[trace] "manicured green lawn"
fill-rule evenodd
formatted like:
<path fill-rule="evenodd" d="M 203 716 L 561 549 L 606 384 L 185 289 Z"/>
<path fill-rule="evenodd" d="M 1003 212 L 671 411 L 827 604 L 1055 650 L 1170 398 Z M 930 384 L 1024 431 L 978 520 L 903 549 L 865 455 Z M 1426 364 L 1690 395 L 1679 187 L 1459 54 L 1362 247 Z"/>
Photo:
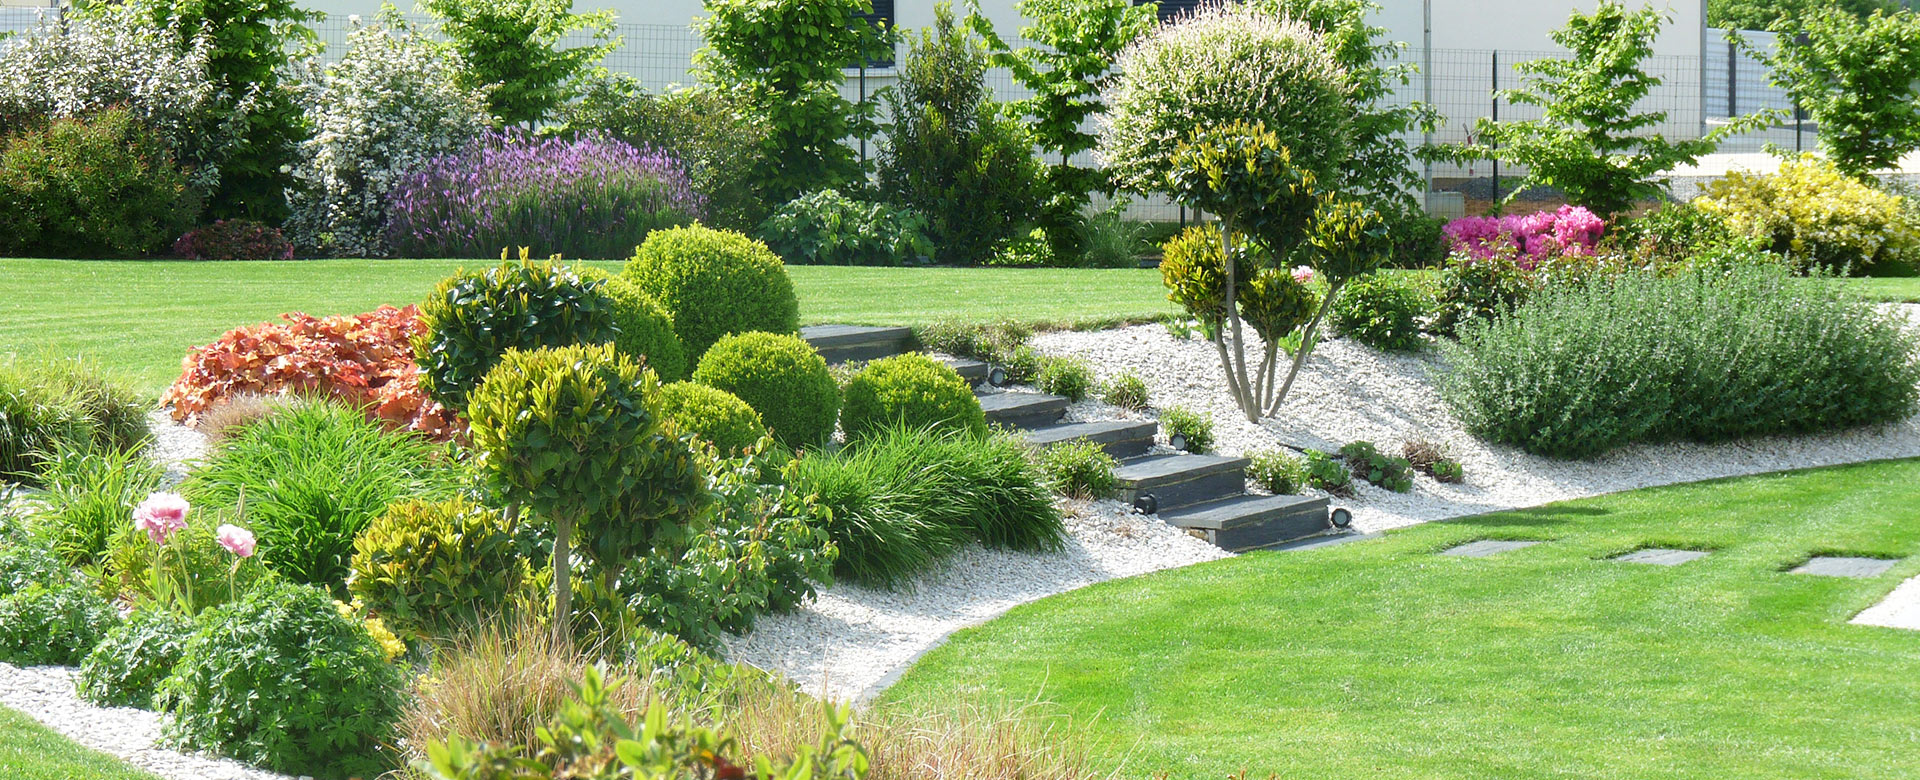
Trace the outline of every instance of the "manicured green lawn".
<path fill-rule="evenodd" d="M 0 707 L 0 777 L 9 780 L 156 780 L 154 775 L 138 770 L 107 755 L 80 745 L 48 729 L 30 717 L 11 709 Z"/>
<path fill-rule="evenodd" d="M 1247 768 L 1251 777 L 1338 778 L 1920 778 L 1920 632 L 1848 625 L 1847 619 L 1920 570 L 1920 556 L 1868 581 L 1784 573 L 1815 551 L 1910 557 L 1920 549 L 1920 459 L 1658 488 L 1417 527 L 1377 540 L 1305 552 L 1265 553 L 1087 588 L 1022 607 L 984 626 L 962 632 L 924 658 L 887 695 L 892 701 L 929 702 L 976 698 L 1054 701 L 1105 761 L 1126 763 L 1122 775 L 1214 779 Z M 1712 550 L 1712 556 L 1669 569 L 1604 559 L 1645 545 Z M 1438 557 L 1434 551 L 1485 538 L 1546 540 L 1544 544 L 1483 559 Z"/>
<path fill-rule="evenodd" d="M 1908 303 L 1920 303 L 1920 277 L 1882 277 L 1851 280 L 1847 283 L 1857 286 L 1863 296 L 1882 301 Z"/>
<path fill-rule="evenodd" d="M 87 354 L 156 395 L 177 376 L 181 359 L 190 347 L 208 342 L 232 327 L 270 320 L 287 311 L 326 314 L 361 312 L 385 304 L 402 305 L 423 299 L 438 281 L 459 267 L 485 265 L 478 261 L 392 260 L 348 260 L 248 263 L 24 260 L 0 260 L 0 352 L 50 350 L 59 354 Z M 1145 318 L 1171 312 L 1156 270 L 904 269 L 792 266 L 804 323 L 920 324 L 946 317 L 1040 321 L 1092 321 Z M 616 270 L 618 263 L 595 263 Z"/>

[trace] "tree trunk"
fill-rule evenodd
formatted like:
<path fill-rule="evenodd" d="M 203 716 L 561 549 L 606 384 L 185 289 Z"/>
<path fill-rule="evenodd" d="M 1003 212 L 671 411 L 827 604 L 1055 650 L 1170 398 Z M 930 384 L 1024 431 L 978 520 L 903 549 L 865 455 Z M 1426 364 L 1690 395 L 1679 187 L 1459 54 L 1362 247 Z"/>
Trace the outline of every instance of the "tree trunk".
<path fill-rule="evenodd" d="M 1346 281 L 1337 280 L 1330 283 L 1329 290 L 1321 305 L 1303 333 L 1300 347 L 1296 352 L 1287 376 L 1276 395 L 1267 405 L 1264 414 L 1269 415 L 1276 413 L 1285 400 L 1314 344 L 1317 331 L 1325 315 Z"/>

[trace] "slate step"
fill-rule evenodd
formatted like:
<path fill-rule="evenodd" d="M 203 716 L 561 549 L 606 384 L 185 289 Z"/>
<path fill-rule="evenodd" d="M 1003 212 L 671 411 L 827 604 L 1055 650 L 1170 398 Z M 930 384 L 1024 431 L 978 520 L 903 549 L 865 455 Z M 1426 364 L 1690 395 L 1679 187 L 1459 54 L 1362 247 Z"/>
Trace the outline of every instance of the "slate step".
<path fill-rule="evenodd" d="M 1259 496 L 1245 494 L 1162 511 L 1159 516 L 1165 522 L 1183 529 L 1202 532 L 1208 541 L 1226 550 L 1237 551 L 1270 546 L 1322 533 L 1330 529 L 1328 499 L 1296 496 Z"/>
<path fill-rule="evenodd" d="M 1030 443 L 1040 447 L 1068 441 L 1085 440 L 1099 444 L 1106 453 L 1116 458 L 1128 458 L 1145 454 L 1152 446 L 1159 425 L 1152 421 L 1102 421 L 1094 422 L 1062 423 L 1028 430 L 1023 437 Z"/>
<path fill-rule="evenodd" d="M 900 327 L 837 325 L 815 325 L 801 328 L 801 336 L 820 353 L 829 364 L 877 359 L 909 351 L 912 345 L 912 334 L 910 328 Z"/>
<path fill-rule="evenodd" d="M 987 379 L 990 368 L 988 364 L 977 360 L 956 357 L 944 360 L 945 364 L 956 371 L 970 386 L 976 386 Z"/>
<path fill-rule="evenodd" d="M 1030 429 L 1044 427 L 1058 422 L 1065 412 L 1070 400 L 1064 397 L 1043 394 L 1006 392 L 981 396 L 980 401 L 988 423 L 1015 429 Z"/>
<path fill-rule="evenodd" d="M 1247 458 L 1186 454 L 1150 455 L 1125 462 L 1115 472 L 1121 501 L 1134 505 L 1142 495 L 1151 495 L 1160 512 L 1201 503 L 1244 493 Z"/>

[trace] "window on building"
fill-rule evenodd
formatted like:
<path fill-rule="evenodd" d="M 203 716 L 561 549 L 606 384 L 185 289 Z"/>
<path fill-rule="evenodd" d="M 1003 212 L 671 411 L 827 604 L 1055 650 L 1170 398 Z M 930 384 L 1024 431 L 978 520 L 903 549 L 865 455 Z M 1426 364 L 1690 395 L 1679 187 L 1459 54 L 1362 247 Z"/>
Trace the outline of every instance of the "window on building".
<path fill-rule="evenodd" d="M 1159 18 L 1164 22 L 1190 12 L 1200 4 L 1201 0 L 1160 0 L 1158 10 Z M 1144 5 L 1153 0 L 1135 0 L 1135 5 Z M 887 4 L 891 7 L 891 1 Z"/>
<path fill-rule="evenodd" d="M 897 24 L 895 10 L 895 0 L 872 0 L 873 12 L 866 14 L 855 14 L 859 18 L 875 24 L 882 24 L 889 29 L 897 29 Z M 891 67 L 895 64 L 893 56 L 889 56 L 867 62 L 867 68 L 880 68 Z"/>

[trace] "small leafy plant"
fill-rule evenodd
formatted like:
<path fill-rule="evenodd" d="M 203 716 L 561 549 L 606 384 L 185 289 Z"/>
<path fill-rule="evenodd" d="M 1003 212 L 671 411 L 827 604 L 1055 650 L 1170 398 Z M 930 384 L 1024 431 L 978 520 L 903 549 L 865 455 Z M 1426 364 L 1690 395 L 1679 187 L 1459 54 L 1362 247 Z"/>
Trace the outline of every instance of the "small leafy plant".
<path fill-rule="evenodd" d="M 1205 453 L 1211 450 L 1214 443 L 1214 422 L 1211 414 L 1196 412 L 1181 406 L 1172 406 L 1161 411 L 1160 422 L 1164 433 L 1170 440 L 1176 435 L 1184 436 L 1186 443 L 1186 450 L 1195 453 Z"/>
<path fill-rule="evenodd" d="M 1139 376 L 1129 369 L 1116 375 L 1105 384 L 1102 394 L 1102 401 L 1132 411 L 1144 411 L 1150 407 L 1150 395 L 1145 383 Z"/>
<path fill-rule="evenodd" d="M 1276 495 L 1297 495 L 1308 483 L 1308 468 L 1306 459 L 1280 450 L 1265 450 L 1249 453 L 1248 477 L 1255 484 Z"/>
<path fill-rule="evenodd" d="M 1095 442 L 1077 440 L 1052 445 L 1038 451 L 1036 460 L 1050 487 L 1056 492 L 1070 497 L 1095 499 L 1109 497 L 1115 492 L 1117 484 L 1114 472 L 1119 463 Z"/>
<path fill-rule="evenodd" d="M 1337 331 L 1366 345 L 1383 351 L 1406 352 L 1416 351 L 1424 345 L 1420 321 L 1430 307 L 1425 293 L 1397 275 L 1375 273 L 1353 281 L 1334 302 L 1332 320 Z"/>
<path fill-rule="evenodd" d="M 1096 384 L 1091 367 L 1083 360 L 1072 357 L 1046 357 L 1041 360 L 1034 384 L 1043 392 L 1064 397 L 1076 402 L 1090 395 Z"/>
<path fill-rule="evenodd" d="M 1308 448 L 1305 452 L 1306 484 L 1337 497 L 1349 498 L 1356 494 L 1352 483 L 1353 475 L 1347 466 L 1326 452 Z"/>
<path fill-rule="evenodd" d="M 1407 459 L 1381 453 L 1373 443 L 1366 441 L 1355 441 L 1341 447 L 1340 453 L 1352 474 L 1374 485 L 1399 493 L 1408 492 L 1412 486 L 1412 468 Z"/>
<path fill-rule="evenodd" d="M 1458 483 L 1464 480 L 1464 469 L 1458 461 L 1448 457 L 1445 447 L 1426 440 L 1409 440 L 1402 445 L 1402 457 L 1407 460 L 1414 470 L 1428 475 L 1443 483 Z"/>
<path fill-rule="evenodd" d="M 214 751 L 257 766 L 329 779 L 375 775 L 395 763 L 388 749 L 401 710 L 406 681 L 362 623 L 344 616 L 324 589 L 284 583 L 261 588 L 240 601 L 215 608 L 201 618 L 172 674 L 161 684 L 155 702 L 173 717 L 165 733 L 186 748 Z"/>
<path fill-rule="evenodd" d="M 164 609 L 138 610 L 128 619 L 109 629 L 104 638 L 81 662 L 76 687 L 80 698 L 100 706 L 150 708 L 158 684 L 168 676 L 183 655 L 185 643 L 194 631 L 191 620 L 173 611 Z"/>

